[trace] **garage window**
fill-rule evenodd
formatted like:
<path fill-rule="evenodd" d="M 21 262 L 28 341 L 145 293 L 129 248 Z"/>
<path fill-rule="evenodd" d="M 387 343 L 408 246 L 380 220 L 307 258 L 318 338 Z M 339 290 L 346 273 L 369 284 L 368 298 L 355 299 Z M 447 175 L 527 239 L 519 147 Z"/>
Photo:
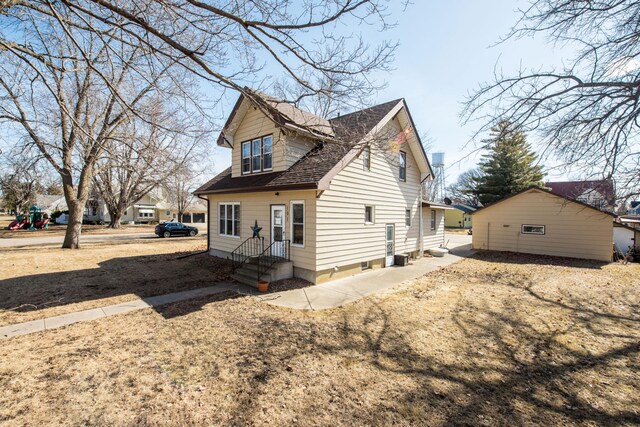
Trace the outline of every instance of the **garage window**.
<path fill-rule="evenodd" d="M 524 234 L 529 234 L 544 235 L 545 233 L 545 226 L 543 225 L 535 225 L 523 224 L 521 227 L 521 233 Z"/>

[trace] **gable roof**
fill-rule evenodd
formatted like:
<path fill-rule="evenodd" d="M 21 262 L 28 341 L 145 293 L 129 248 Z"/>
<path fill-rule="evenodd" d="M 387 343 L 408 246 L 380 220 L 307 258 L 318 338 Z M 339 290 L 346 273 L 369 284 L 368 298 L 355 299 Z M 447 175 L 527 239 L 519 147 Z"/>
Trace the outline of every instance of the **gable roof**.
<path fill-rule="evenodd" d="M 610 212 L 601 210 L 593 206 L 579 201 L 553 192 L 545 188 L 535 186 L 531 186 L 521 191 L 505 197 L 498 201 L 488 205 L 478 208 L 472 215 L 485 210 L 493 207 L 529 191 L 534 190 L 540 191 L 582 206 L 613 217 L 616 218 L 616 215 Z"/>
<path fill-rule="evenodd" d="M 460 204 L 453 204 L 452 207 L 461 211 L 465 213 L 466 214 L 471 214 L 478 209 L 471 206 Z"/>
<path fill-rule="evenodd" d="M 545 186 L 550 188 L 552 192 L 558 195 L 574 200 L 588 190 L 594 190 L 601 194 L 609 205 L 615 205 L 615 194 L 612 180 L 588 180 L 586 181 L 571 181 L 549 182 L 545 183 Z"/>
<path fill-rule="evenodd" d="M 232 177 L 232 168 L 228 168 L 200 187 L 193 193 L 200 194 L 244 192 L 292 189 L 316 189 L 321 187 L 321 181 L 332 172 L 340 169 L 346 156 L 351 152 L 353 147 L 348 143 L 356 143 L 361 140 L 375 128 L 395 108 L 401 103 L 405 107 L 403 99 L 398 99 L 328 120 L 337 141 L 331 140 L 318 141 L 317 145 L 288 169 L 284 171 Z"/>

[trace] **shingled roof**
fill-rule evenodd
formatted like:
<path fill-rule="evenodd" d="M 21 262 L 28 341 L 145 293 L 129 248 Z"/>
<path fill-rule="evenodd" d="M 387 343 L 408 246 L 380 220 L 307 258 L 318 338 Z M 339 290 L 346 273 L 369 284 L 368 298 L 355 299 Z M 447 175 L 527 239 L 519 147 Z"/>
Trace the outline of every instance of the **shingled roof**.
<path fill-rule="evenodd" d="M 292 189 L 313 189 L 318 187 L 318 182 L 334 168 L 345 157 L 352 147 L 350 143 L 357 143 L 370 132 L 402 99 L 398 99 L 328 120 L 335 135 L 336 141 L 319 141 L 317 146 L 285 171 L 232 177 L 231 166 L 196 190 L 194 194 L 244 192 Z"/>

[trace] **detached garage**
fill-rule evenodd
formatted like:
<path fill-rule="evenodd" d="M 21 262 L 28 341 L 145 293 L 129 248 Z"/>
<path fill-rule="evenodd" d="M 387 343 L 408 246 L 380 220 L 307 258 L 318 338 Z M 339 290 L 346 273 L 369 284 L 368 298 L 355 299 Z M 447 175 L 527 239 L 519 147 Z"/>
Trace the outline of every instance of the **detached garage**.
<path fill-rule="evenodd" d="M 574 201 L 540 188 L 530 188 L 486 207 L 477 210 L 473 215 L 473 234 L 472 241 L 474 249 L 494 250 L 577 258 L 590 259 L 609 262 L 612 258 L 613 248 L 613 215 L 579 202 Z"/>

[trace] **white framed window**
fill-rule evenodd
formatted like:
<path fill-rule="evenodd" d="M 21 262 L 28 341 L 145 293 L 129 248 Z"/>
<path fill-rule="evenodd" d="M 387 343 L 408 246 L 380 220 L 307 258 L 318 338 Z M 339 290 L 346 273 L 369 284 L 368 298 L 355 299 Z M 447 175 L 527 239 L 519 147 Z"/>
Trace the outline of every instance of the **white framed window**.
<path fill-rule="evenodd" d="M 241 142 L 241 170 L 242 174 L 246 174 L 272 170 L 273 166 L 273 139 L 271 134 L 248 141 Z"/>
<path fill-rule="evenodd" d="M 435 210 L 431 210 L 431 218 L 430 229 L 433 230 L 431 231 L 436 230 L 436 212 Z"/>
<path fill-rule="evenodd" d="M 256 139 L 252 141 L 252 172 L 260 172 L 262 169 L 262 160 L 261 143 L 261 139 Z"/>
<path fill-rule="evenodd" d="M 400 151 L 399 156 L 399 177 L 400 181 L 406 182 L 406 153 L 402 151 Z"/>
<path fill-rule="evenodd" d="M 251 172 L 251 141 L 247 141 L 242 143 L 242 162 L 241 166 L 243 175 Z"/>
<path fill-rule="evenodd" d="M 412 226 L 411 225 L 411 209 L 409 208 L 407 209 L 405 209 L 405 225 L 408 227 Z"/>
<path fill-rule="evenodd" d="M 370 262 L 368 261 L 363 261 L 365 262 L 361 262 L 361 269 L 363 270 L 367 270 L 371 268 Z"/>
<path fill-rule="evenodd" d="M 263 165 L 263 171 L 272 170 L 272 136 L 266 136 L 262 138 Z"/>
<path fill-rule="evenodd" d="M 375 213 L 374 206 L 370 205 L 366 205 L 364 214 L 365 224 L 373 224 L 375 221 Z"/>
<path fill-rule="evenodd" d="M 304 247 L 305 243 L 305 205 L 304 201 L 291 201 L 291 216 L 290 214 L 291 222 L 291 245 L 293 246 Z"/>
<path fill-rule="evenodd" d="M 544 235 L 545 233 L 545 227 L 546 226 L 542 225 L 523 224 L 521 227 L 521 233 L 523 234 L 527 234 Z"/>
<path fill-rule="evenodd" d="M 368 171 L 372 170 L 371 169 L 371 154 L 370 149 L 371 148 L 368 147 L 364 148 L 362 153 L 363 163 L 363 170 Z"/>
<path fill-rule="evenodd" d="M 218 234 L 222 236 L 235 237 L 240 237 L 240 202 L 229 202 L 227 203 L 219 203 L 218 208 Z"/>

